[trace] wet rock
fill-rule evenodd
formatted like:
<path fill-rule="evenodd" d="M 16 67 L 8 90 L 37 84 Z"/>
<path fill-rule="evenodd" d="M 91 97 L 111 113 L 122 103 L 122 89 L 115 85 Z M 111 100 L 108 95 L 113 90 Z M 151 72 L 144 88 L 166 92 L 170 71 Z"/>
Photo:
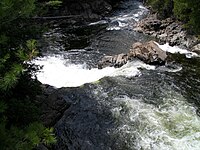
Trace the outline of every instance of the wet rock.
<path fill-rule="evenodd" d="M 72 102 L 70 98 L 65 95 L 65 92 L 67 92 L 63 89 L 55 89 L 52 87 L 48 85 L 42 85 L 43 93 L 42 97 L 41 95 L 40 98 L 40 102 L 42 99 L 41 108 L 42 113 L 40 119 L 46 127 L 47 126 L 53 126 L 62 116 L 65 110 L 69 108 L 71 106 Z"/>
<path fill-rule="evenodd" d="M 115 67 L 120 67 L 127 63 L 127 62 L 133 60 L 131 59 L 137 58 L 143 61 L 148 64 L 161 65 L 165 64 L 166 58 L 167 60 L 167 56 L 166 52 L 159 48 L 157 44 L 153 41 L 148 41 L 150 42 L 144 43 L 137 42 L 133 44 L 131 49 L 128 53 L 124 54 L 124 53 L 113 56 L 105 56 L 98 64 L 98 68 L 101 69 L 109 66 L 110 67 L 114 66 Z"/>
<path fill-rule="evenodd" d="M 148 30 L 152 30 L 156 31 L 160 29 L 161 23 L 161 21 L 159 20 L 146 20 L 148 21 L 144 22 L 143 27 L 144 28 Z"/>
<path fill-rule="evenodd" d="M 127 63 L 128 59 L 128 54 L 124 54 L 122 53 L 117 55 L 111 56 L 106 56 L 102 58 L 102 59 L 98 64 L 98 69 L 100 69 L 104 68 L 108 66 L 113 67 L 113 66 L 117 68 L 122 66 Z"/>
<path fill-rule="evenodd" d="M 178 35 L 174 35 L 172 38 L 171 40 L 170 38 L 169 45 L 171 46 L 178 45 L 179 40 L 178 42 L 179 38 L 179 36 Z"/>
<path fill-rule="evenodd" d="M 191 50 L 193 51 L 191 52 L 194 52 L 198 54 L 200 54 L 200 44 L 196 44 L 198 45 L 193 46 Z"/>
<path fill-rule="evenodd" d="M 148 42 L 143 44 L 138 42 L 138 43 L 133 44 L 132 48 L 130 52 L 131 53 L 136 57 L 148 64 L 162 65 L 165 64 L 165 63 L 167 56 L 166 52 L 159 48 L 157 44 L 155 42 L 151 41 Z"/>
<path fill-rule="evenodd" d="M 135 24 L 134 29 L 135 31 L 149 35 L 157 38 L 159 42 L 160 43 L 162 44 L 167 42 L 172 46 L 176 45 L 181 47 L 184 48 L 190 48 L 193 43 L 195 43 L 199 40 L 198 39 L 192 36 L 189 36 L 184 28 L 183 28 L 181 23 L 172 19 L 173 18 L 168 18 L 163 20 L 159 20 L 155 14 L 151 14 L 151 15 Z"/>

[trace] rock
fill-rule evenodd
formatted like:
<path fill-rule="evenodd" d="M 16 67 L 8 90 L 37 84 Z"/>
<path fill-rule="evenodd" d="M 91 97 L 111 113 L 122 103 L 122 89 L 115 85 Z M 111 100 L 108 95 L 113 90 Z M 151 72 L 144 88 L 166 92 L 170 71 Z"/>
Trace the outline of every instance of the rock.
<path fill-rule="evenodd" d="M 167 32 L 172 31 L 173 31 L 180 26 L 176 23 L 174 22 L 170 24 L 166 27 L 166 31 L 169 31 Z"/>
<path fill-rule="evenodd" d="M 159 30 L 161 25 L 161 21 L 156 19 L 152 20 L 148 20 L 146 23 L 145 21 L 144 28 L 152 30 L 157 31 Z"/>
<path fill-rule="evenodd" d="M 196 53 L 199 54 L 200 54 L 200 44 L 198 44 L 194 46 L 191 48 L 191 51 Z"/>
<path fill-rule="evenodd" d="M 117 58 L 115 62 L 115 67 L 120 67 L 125 64 L 128 60 L 127 54 L 122 54 L 124 53 L 117 55 Z"/>
<path fill-rule="evenodd" d="M 155 42 L 151 41 L 148 42 L 143 44 L 138 42 L 139 43 L 134 43 L 132 47 L 131 53 L 141 60 L 148 64 L 162 65 L 165 64 L 165 63 L 167 56 L 166 52 L 159 48 L 157 44 Z"/>
<path fill-rule="evenodd" d="M 117 68 L 123 66 L 128 60 L 128 55 L 126 54 L 122 54 L 124 53 L 113 56 L 107 56 L 103 57 L 103 58 L 98 64 L 98 69 L 100 69 L 104 68 L 108 66 L 111 67 L 113 66 Z"/>
<path fill-rule="evenodd" d="M 137 27 L 133 29 L 135 31 L 141 33 L 143 33 L 143 31 L 142 27 Z"/>
<path fill-rule="evenodd" d="M 170 38 L 169 45 L 172 46 L 177 45 L 178 44 L 179 36 L 178 36 L 175 34 L 172 38 L 171 40 Z"/>
<path fill-rule="evenodd" d="M 167 36 L 167 34 L 165 33 L 158 36 L 158 37 L 162 38 L 166 38 Z"/>
<path fill-rule="evenodd" d="M 184 48 L 189 49 L 199 40 L 193 36 L 188 35 L 185 29 L 183 28 L 181 23 L 170 18 L 165 19 L 163 20 L 159 20 L 155 14 L 152 14 L 147 17 L 148 18 L 143 19 L 134 25 L 134 31 L 139 32 L 141 32 L 147 35 L 150 35 L 157 38 L 160 44 L 163 44 L 167 42 L 172 46 L 176 45 L 181 47 Z"/>
<path fill-rule="evenodd" d="M 165 33 L 158 35 L 158 38 L 163 41 L 167 41 L 166 40 L 168 36 L 166 33 Z"/>
<path fill-rule="evenodd" d="M 40 102 L 42 98 L 41 109 L 42 113 L 40 119 L 46 127 L 47 126 L 52 126 L 61 118 L 64 111 L 70 107 L 72 103 L 71 99 L 67 97 L 65 93 L 66 91 L 62 89 L 55 89 L 52 87 L 48 85 L 43 85 L 42 87 L 43 91 L 43 95 L 41 96 L 40 97 Z"/>
<path fill-rule="evenodd" d="M 150 41 L 148 42 L 143 44 L 139 42 L 137 42 L 133 44 L 131 49 L 128 53 L 124 54 L 124 53 L 113 56 L 105 56 L 98 64 L 98 68 L 101 69 L 109 66 L 110 67 L 114 66 L 115 67 L 120 67 L 127 63 L 127 62 L 133 60 L 131 59 L 137 58 L 143 61 L 148 64 L 161 65 L 165 64 L 165 63 L 167 56 L 166 52 L 160 49 L 154 41 Z"/>
<path fill-rule="evenodd" d="M 111 66 L 113 58 L 113 56 L 106 56 L 102 58 L 102 59 L 98 64 L 98 69 L 100 69 L 104 68 L 108 66 Z"/>

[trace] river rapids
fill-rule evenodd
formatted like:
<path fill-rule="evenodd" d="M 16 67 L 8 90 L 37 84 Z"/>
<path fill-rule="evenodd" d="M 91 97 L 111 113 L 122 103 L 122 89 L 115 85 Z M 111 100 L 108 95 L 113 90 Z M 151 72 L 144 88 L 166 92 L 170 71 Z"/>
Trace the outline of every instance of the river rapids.
<path fill-rule="evenodd" d="M 48 84 L 56 88 L 65 88 L 70 91 L 65 94 L 73 100 L 73 105 L 65 112 L 63 116 L 56 124 L 55 128 L 58 139 L 55 149 L 84 150 L 200 150 L 200 119 L 198 115 L 200 106 L 200 59 L 196 54 L 176 47 L 170 47 L 167 43 L 164 45 L 159 45 L 162 49 L 172 53 L 176 63 L 176 68 L 159 67 L 148 65 L 138 60 L 130 62 L 120 68 L 107 67 L 103 69 L 99 70 L 96 65 L 99 60 L 105 55 L 111 55 L 128 52 L 132 44 L 137 41 L 144 42 L 148 41 L 152 38 L 133 31 L 133 24 L 147 15 L 149 11 L 139 2 L 135 0 L 127 0 L 122 3 L 117 10 L 113 12 L 111 16 L 99 21 L 90 23 L 86 26 L 81 26 L 72 28 L 56 27 L 45 33 L 42 40 L 45 43 L 43 49 L 43 57 L 36 58 L 33 63 L 44 66 L 37 74 L 38 80 L 44 84 Z"/>

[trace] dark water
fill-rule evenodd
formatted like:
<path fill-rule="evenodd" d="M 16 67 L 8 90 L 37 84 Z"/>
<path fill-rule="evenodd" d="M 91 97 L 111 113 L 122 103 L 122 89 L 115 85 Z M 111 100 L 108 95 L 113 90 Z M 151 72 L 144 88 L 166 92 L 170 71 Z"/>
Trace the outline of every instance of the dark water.
<path fill-rule="evenodd" d="M 127 0 L 109 17 L 95 23 L 88 24 L 88 26 L 72 28 L 56 28 L 44 35 L 46 46 L 44 53 L 45 59 L 38 62 L 44 65 L 48 64 L 52 67 L 45 70 L 49 71 L 54 65 L 56 70 L 50 70 L 49 75 L 55 75 L 55 82 L 45 81 L 53 86 L 56 82 L 60 82 L 59 86 L 66 90 L 66 99 L 73 101 L 73 105 L 67 110 L 55 126 L 58 142 L 54 149 L 85 150 L 200 150 L 200 119 L 198 115 L 200 112 L 200 60 L 198 57 L 187 59 L 185 55 L 175 54 L 172 55 L 176 65 L 183 68 L 178 71 L 163 69 L 156 69 L 152 66 L 144 66 L 145 64 L 136 60 L 120 69 L 110 68 L 100 71 L 95 68 L 98 61 L 105 55 L 111 55 L 129 51 L 130 46 L 135 42 L 140 41 L 144 42 L 150 40 L 151 38 L 135 32 L 131 29 L 133 24 L 148 13 L 148 10 L 143 7 L 141 3 L 133 0 Z M 56 76 L 56 72 L 62 74 L 60 78 Z M 69 84 L 66 82 L 78 82 L 75 84 Z M 111 71 L 112 75 L 104 73 Z M 93 77 L 95 80 L 88 80 Z M 79 80 L 83 80 L 79 85 Z M 99 76 L 97 79 L 93 76 Z"/>

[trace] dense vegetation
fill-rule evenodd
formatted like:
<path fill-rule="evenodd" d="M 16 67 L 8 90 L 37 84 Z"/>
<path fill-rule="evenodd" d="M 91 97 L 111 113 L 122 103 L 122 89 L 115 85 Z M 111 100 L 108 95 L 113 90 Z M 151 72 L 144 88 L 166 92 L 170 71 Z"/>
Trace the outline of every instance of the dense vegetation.
<path fill-rule="evenodd" d="M 147 3 L 151 5 L 153 9 L 154 10 L 158 11 L 161 17 L 167 17 L 172 16 L 184 22 L 185 23 L 185 27 L 189 30 L 188 31 L 196 33 L 196 34 L 200 34 L 200 4 L 198 1 L 194 0 L 147 0 Z"/>
<path fill-rule="evenodd" d="M 30 21 L 31 16 L 35 14 L 37 3 L 35 0 L 1 0 L 0 3 L 0 72 L 0 143 L 0 149 L 3 150 L 29 150 L 35 147 L 40 143 L 48 144 L 52 143 L 56 141 L 53 133 L 53 129 L 44 127 L 39 121 L 39 117 L 40 113 L 36 97 L 40 92 L 40 87 L 36 79 L 31 78 L 31 77 L 37 69 L 38 67 L 27 62 L 37 55 L 36 44 L 36 40 L 32 40 L 42 31 L 39 31 L 37 25 L 35 25 Z"/>

